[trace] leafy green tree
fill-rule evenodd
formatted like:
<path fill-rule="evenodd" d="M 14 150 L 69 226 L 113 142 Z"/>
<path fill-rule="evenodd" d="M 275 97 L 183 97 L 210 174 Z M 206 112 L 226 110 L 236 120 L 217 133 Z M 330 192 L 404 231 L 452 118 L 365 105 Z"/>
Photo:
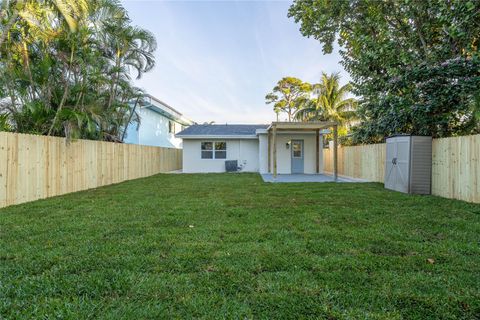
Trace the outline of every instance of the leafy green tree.
<path fill-rule="evenodd" d="M 423 64 L 406 69 L 402 76 L 392 80 L 389 85 L 392 92 L 399 92 L 399 94 L 386 94 L 373 102 L 365 101 L 362 106 L 362 111 L 367 120 L 362 125 L 354 129 L 354 143 L 380 141 L 383 137 L 382 133 L 411 132 L 422 135 L 432 135 L 436 137 L 443 137 L 451 135 L 464 135 L 480 132 L 480 118 L 478 98 L 480 94 L 480 60 L 477 56 L 467 59 L 461 58 L 448 60 L 437 65 Z M 374 123 L 372 119 L 378 120 Z"/>
<path fill-rule="evenodd" d="M 67 0 L 41 1 L 25 0 L 8 2 L 0 18 L 0 31 L 6 33 L 5 40 L 0 46 L 0 113 L 6 115 L 10 130 L 19 132 L 115 141 L 121 141 L 125 127 L 132 121 L 136 121 L 129 104 L 141 95 L 141 91 L 133 86 L 130 81 L 132 72 L 138 77 L 154 68 L 154 54 L 156 47 L 155 37 L 147 31 L 133 26 L 125 10 L 117 0 Z"/>
<path fill-rule="evenodd" d="M 293 120 L 297 111 L 301 108 L 302 104 L 305 103 L 311 90 L 311 85 L 297 78 L 291 77 L 284 77 L 277 83 L 272 92 L 267 94 L 265 98 L 267 104 L 273 104 L 274 111 L 278 114 L 281 112 L 287 113 L 288 119 L 289 122 Z"/>
<path fill-rule="evenodd" d="M 36 20 L 34 16 L 34 12 L 31 11 L 32 6 L 38 5 L 50 8 L 49 10 L 56 9 L 68 26 L 71 32 L 75 32 L 78 26 L 77 17 L 85 13 L 88 9 L 88 5 L 87 0 L 47 0 L 39 1 L 17 0 L 3 0 L 0 5 L 1 10 L 0 17 L 1 20 L 8 11 L 11 11 L 8 21 L 5 25 L 2 25 L 0 36 L 0 46 L 1 46 L 11 28 L 14 24 L 17 18 L 21 17 L 27 21 Z"/>
<path fill-rule="evenodd" d="M 337 39 L 343 65 L 353 78 L 353 92 L 360 98 L 358 110 L 362 123 L 354 134 L 358 142 L 376 142 L 391 134 L 402 132 L 432 135 L 436 137 L 478 132 L 478 118 L 472 108 L 473 102 L 478 93 L 480 74 L 478 66 L 480 33 L 480 1 L 454 0 L 450 1 L 430 0 L 415 1 L 407 0 L 364 0 L 352 1 L 344 0 L 332 1 L 298 0 L 290 7 L 289 15 L 301 24 L 302 35 L 313 37 L 321 42 L 325 53 L 331 53 Z"/>

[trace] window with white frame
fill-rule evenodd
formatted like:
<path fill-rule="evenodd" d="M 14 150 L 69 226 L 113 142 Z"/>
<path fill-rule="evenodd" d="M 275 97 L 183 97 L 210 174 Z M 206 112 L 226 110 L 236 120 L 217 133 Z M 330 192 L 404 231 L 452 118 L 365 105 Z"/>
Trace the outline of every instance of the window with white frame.
<path fill-rule="evenodd" d="M 215 142 L 215 159 L 226 159 L 226 142 Z"/>
<path fill-rule="evenodd" d="M 226 142 L 222 141 L 224 142 L 201 142 L 201 158 L 204 159 L 226 159 Z"/>
<path fill-rule="evenodd" d="M 213 142 L 202 142 L 201 145 L 201 158 L 204 159 L 213 159 Z"/>

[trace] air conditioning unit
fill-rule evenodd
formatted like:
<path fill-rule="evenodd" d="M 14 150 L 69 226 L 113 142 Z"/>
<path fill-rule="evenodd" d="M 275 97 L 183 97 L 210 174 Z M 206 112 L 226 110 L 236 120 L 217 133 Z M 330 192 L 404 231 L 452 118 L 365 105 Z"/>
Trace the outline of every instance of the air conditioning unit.
<path fill-rule="evenodd" d="M 226 172 L 237 172 L 239 169 L 238 165 L 238 161 L 236 160 L 226 160 L 225 162 L 225 166 Z"/>

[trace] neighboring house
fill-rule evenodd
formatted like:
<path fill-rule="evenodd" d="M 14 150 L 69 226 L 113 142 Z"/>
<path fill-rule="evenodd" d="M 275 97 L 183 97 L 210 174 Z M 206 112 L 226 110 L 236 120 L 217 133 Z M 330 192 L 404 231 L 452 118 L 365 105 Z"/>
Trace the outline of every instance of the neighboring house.
<path fill-rule="evenodd" d="M 133 123 L 128 126 L 126 134 L 125 143 L 165 147 L 182 148 L 182 139 L 175 137 L 175 134 L 181 131 L 186 127 L 192 124 L 192 121 L 186 118 L 179 112 L 165 103 L 149 95 L 145 95 L 136 107 L 136 111 L 139 117 L 139 123 Z"/>
<path fill-rule="evenodd" d="M 276 142 L 272 143 L 272 126 L 285 123 L 274 122 L 270 125 L 227 124 L 223 125 L 215 124 L 193 125 L 180 132 L 176 136 L 183 139 L 183 172 L 187 173 L 210 172 L 226 172 L 226 160 L 236 160 L 241 171 L 266 173 L 273 172 L 272 166 L 276 165 L 276 171 L 280 174 L 302 173 L 311 174 L 323 172 L 322 134 L 329 132 L 324 130 L 296 131 L 298 128 L 276 132 Z M 276 148 L 276 154 L 272 151 Z"/>

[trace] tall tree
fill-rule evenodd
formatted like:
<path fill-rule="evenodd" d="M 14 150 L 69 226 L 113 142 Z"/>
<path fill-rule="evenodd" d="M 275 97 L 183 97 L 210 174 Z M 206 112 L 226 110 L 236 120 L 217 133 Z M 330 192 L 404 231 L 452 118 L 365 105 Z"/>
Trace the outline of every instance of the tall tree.
<path fill-rule="evenodd" d="M 273 104 L 274 111 L 277 113 L 283 112 L 287 113 L 288 121 L 295 120 L 294 116 L 301 106 L 306 100 L 311 90 L 311 85 L 297 78 L 291 77 L 284 77 L 277 83 L 272 92 L 267 94 L 265 98 L 267 104 Z"/>
<path fill-rule="evenodd" d="M 301 24 L 302 35 L 313 37 L 321 42 L 325 53 L 332 53 L 335 40 L 338 40 L 343 67 L 352 75 L 354 93 L 361 98 L 358 109 L 363 122 L 356 132 L 356 139 L 360 142 L 375 142 L 392 133 L 404 132 L 420 134 L 429 134 L 437 137 L 477 132 L 479 128 L 473 105 L 480 86 L 480 60 L 478 48 L 480 39 L 480 1 L 456 0 L 447 1 L 433 0 L 412 1 L 408 0 L 358 0 L 354 1 L 344 0 L 332 1 L 296 0 L 290 8 L 289 15 Z"/>
<path fill-rule="evenodd" d="M 321 121 L 334 121 L 344 127 L 350 124 L 354 120 L 356 119 L 356 110 L 357 103 L 356 99 L 348 96 L 351 90 L 351 85 L 347 84 L 343 86 L 340 85 L 340 77 L 339 73 L 334 73 L 328 76 L 326 73 L 322 73 L 320 83 L 313 85 L 313 93 L 315 97 L 308 102 L 304 104 L 302 108 L 297 112 L 296 116 L 297 120 L 306 121 L 316 120 Z"/>
<path fill-rule="evenodd" d="M 42 1 L 24 0 L 19 8 L 19 1 L 10 1 L 0 20 L 0 30 L 8 32 L 4 42 L 0 47 L 0 113 L 7 117 L 8 129 L 20 132 L 116 141 L 121 141 L 125 126 L 139 117 L 132 117 L 129 104 L 139 96 L 140 92 L 130 81 L 132 73 L 138 77 L 152 69 L 154 65 L 153 53 L 156 48 L 155 38 L 147 31 L 133 26 L 124 8 L 115 0 L 68 0 Z M 18 11 L 13 24 L 7 28 L 7 24 Z"/>
<path fill-rule="evenodd" d="M 1 10 L 0 19 L 4 19 L 4 16 L 8 16 L 8 22 L 4 25 L 2 25 L 0 36 L 0 46 L 2 45 L 8 33 L 18 17 L 20 17 L 28 21 L 32 16 L 32 12 L 28 7 L 34 4 L 44 5 L 55 9 L 60 13 L 70 29 L 71 32 L 76 32 L 78 23 L 76 18 L 88 11 L 88 5 L 87 0 L 47 0 L 39 1 L 17 0 L 3 0 L 0 5 Z M 7 14 L 10 10 L 10 15 Z"/>

